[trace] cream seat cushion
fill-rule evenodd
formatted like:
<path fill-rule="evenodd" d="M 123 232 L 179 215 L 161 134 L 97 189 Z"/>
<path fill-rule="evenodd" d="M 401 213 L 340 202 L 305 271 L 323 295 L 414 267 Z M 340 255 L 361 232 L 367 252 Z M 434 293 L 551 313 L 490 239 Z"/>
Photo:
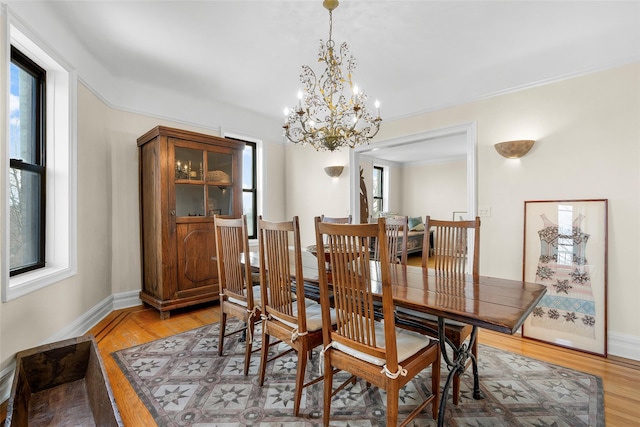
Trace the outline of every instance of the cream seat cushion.
<path fill-rule="evenodd" d="M 260 307 L 261 305 L 261 294 L 260 285 L 256 285 L 252 287 L 254 306 Z M 233 303 L 239 305 L 246 307 L 247 305 L 246 301 L 243 301 L 233 297 L 228 297 L 228 301 Z"/>
<path fill-rule="evenodd" d="M 322 318 L 321 305 L 314 301 L 305 299 L 306 305 L 306 315 L 307 331 L 312 332 L 322 329 Z M 276 315 L 272 314 L 272 316 L 281 322 L 294 329 L 299 326 L 295 323 L 290 322 L 277 317 Z M 336 325 L 336 318 L 335 309 L 330 309 L 332 325 Z M 297 316 L 298 311 L 297 308 L 295 306 L 293 315 Z"/>
<path fill-rule="evenodd" d="M 421 334 L 396 327 L 397 357 L 398 363 L 400 363 L 422 349 L 426 347 L 430 344 L 431 340 L 425 336 Z M 377 365 L 382 366 L 386 363 L 385 359 L 375 357 L 352 348 L 344 344 L 333 341 L 332 347 L 365 361 Z M 384 322 L 375 322 L 375 334 L 378 347 L 385 348 Z"/>

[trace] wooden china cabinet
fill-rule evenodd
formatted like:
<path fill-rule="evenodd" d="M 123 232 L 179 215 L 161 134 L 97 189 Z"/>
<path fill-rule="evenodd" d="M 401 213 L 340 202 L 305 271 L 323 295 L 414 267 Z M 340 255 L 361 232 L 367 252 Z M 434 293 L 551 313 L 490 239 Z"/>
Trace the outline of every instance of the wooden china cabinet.
<path fill-rule="evenodd" d="M 138 138 L 137 143 L 139 151 L 139 174 L 142 283 L 141 300 L 159 310 L 162 319 L 168 318 L 170 310 L 219 299 L 219 291 L 213 218 L 215 214 L 237 216 L 242 213 L 242 198 L 241 177 L 243 142 L 166 127 L 157 126 Z"/>

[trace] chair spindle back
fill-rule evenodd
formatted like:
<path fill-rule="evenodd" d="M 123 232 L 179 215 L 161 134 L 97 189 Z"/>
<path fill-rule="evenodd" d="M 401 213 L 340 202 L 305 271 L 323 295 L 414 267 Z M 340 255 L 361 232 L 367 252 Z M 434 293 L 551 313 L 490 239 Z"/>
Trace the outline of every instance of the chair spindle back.
<path fill-rule="evenodd" d="M 383 315 L 385 319 L 386 348 L 382 348 L 376 339 L 375 328 L 376 307 L 374 303 L 374 293 L 371 286 L 371 248 L 375 246 L 374 240 L 378 239 L 380 253 L 388 253 L 386 236 L 385 219 L 380 217 L 378 224 L 341 225 L 316 222 L 317 242 L 321 243 L 325 239 L 330 256 L 331 282 L 337 321 L 336 331 L 325 330 L 325 344 L 333 341 L 344 344 L 373 357 L 387 360 L 387 366 L 392 370 L 397 368 L 397 355 L 395 342 L 395 326 L 393 312 L 394 307 L 390 281 L 389 263 L 384 262 L 376 263 L 375 267 L 380 269 Z M 323 261 L 319 261 L 321 304 L 329 304 L 327 271 L 321 267 Z"/>
<path fill-rule="evenodd" d="M 479 217 L 469 221 L 458 221 L 432 220 L 427 215 L 425 223 L 425 236 L 423 250 L 423 267 L 427 269 L 429 258 L 433 258 L 434 269 L 437 275 L 449 277 L 457 277 L 466 275 L 467 262 L 469 262 L 474 281 L 479 278 L 479 255 L 480 221 Z M 433 232 L 432 248 L 430 243 L 429 232 Z M 474 257 L 469 261 L 469 252 L 472 248 Z M 472 247 L 468 244 L 472 241 Z"/>
<path fill-rule="evenodd" d="M 249 260 L 248 239 L 248 235 L 245 215 L 240 218 L 229 218 L 215 217 L 216 244 L 217 246 L 217 258 L 219 273 L 219 281 L 222 287 L 221 292 L 228 297 L 230 296 L 239 300 L 245 301 L 250 308 L 254 306 L 253 298 L 251 277 L 251 269 Z M 241 259 L 243 255 L 245 259 L 244 264 Z"/>

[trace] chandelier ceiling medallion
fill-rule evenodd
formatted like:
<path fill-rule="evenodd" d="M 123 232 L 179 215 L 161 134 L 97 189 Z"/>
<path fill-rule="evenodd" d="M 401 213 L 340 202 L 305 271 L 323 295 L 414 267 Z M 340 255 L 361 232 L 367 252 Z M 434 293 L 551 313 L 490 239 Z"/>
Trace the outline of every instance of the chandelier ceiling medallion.
<path fill-rule="evenodd" d="M 298 105 L 293 109 L 285 108 L 284 135 L 294 143 L 309 144 L 317 150 L 335 151 L 343 147 L 353 148 L 358 145 L 367 143 L 378 133 L 380 124 L 379 101 L 375 102 L 376 118 L 368 111 L 365 104 L 367 97 L 352 81 L 352 74 L 356 66 L 356 60 L 350 53 L 346 42 L 341 44 L 337 53 L 332 38 L 332 12 L 339 4 L 338 0 L 324 0 L 323 5 L 329 12 L 329 38 L 326 43 L 321 40 L 318 61 L 325 64 L 326 68 L 318 79 L 310 66 L 303 65 L 300 77 L 303 89 L 298 92 Z M 343 62 L 346 66 L 346 71 L 342 70 Z"/>

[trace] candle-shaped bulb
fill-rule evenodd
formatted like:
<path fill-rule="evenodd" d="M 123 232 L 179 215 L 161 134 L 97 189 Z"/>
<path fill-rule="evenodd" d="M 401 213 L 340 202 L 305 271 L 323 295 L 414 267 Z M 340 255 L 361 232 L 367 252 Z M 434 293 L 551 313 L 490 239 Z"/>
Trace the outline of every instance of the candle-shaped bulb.
<path fill-rule="evenodd" d="M 353 92 L 354 96 L 357 96 L 359 92 L 359 89 L 357 85 L 354 85 L 353 88 Z"/>
<path fill-rule="evenodd" d="M 375 103 L 375 107 L 377 111 L 377 116 L 379 119 L 380 115 L 380 104 L 379 100 L 376 100 Z"/>

